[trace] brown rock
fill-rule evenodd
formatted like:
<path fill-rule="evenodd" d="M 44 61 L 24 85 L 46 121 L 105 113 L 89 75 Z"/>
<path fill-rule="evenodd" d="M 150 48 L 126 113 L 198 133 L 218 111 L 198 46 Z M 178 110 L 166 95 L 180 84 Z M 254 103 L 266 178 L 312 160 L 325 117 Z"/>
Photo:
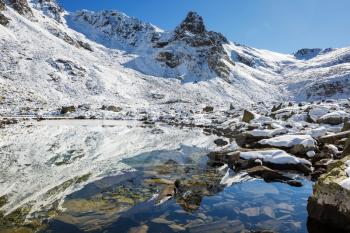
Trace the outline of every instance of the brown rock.
<path fill-rule="evenodd" d="M 350 155 L 350 137 L 349 137 L 346 143 L 343 151 L 342 156 L 343 157 Z"/>
<path fill-rule="evenodd" d="M 244 110 L 243 117 L 242 121 L 248 123 L 250 123 L 254 118 L 255 120 L 255 116 L 254 113 L 251 112 L 247 110 Z"/>
<path fill-rule="evenodd" d="M 302 183 L 299 182 L 282 174 L 267 167 L 263 166 L 258 166 L 251 168 L 246 170 L 246 171 L 250 176 L 255 177 L 260 177 L 264 179 L 264 181 L 269 182 L 279 182 L 286 183 L 293 186 L 300 187 L 302 186 Z"/>
<path fill-rule="evenodd" d="M 5 2 L 4 4 L 3 0 L 0 0 L 0 11 L 6 10 L 5 9 Z"/>
<path fill-rule="evenodd" d="M 240 160 L 240 152 L 238 151 L 234 152 L 212 152 L 207 155 L 210 160 L 215 162 L 224 163 L 233 164 L 239 160 Z"/>
<path fill-rule="evenodd" d="M 7 26 L 9 24 L 10 20 L 5 16 L 1 13 L 0 14 L 0 24 L 4 26 Z"/>
<path fill-rule="evenodd" d="M 338 141 L 344 138 L 346 138 L 350 137 L 350 130 L 348 131 L 346 131 L 339 133 L 331 135 L 324 136 L 319 138 L 319 141 L 322 143 L 327 144 L 325 143 L 332 144 L 337 144 Z"/>
<path fill-rule="evenodd" d="M 350 121 L 345 121 L 343 128 L 342 127 L 342 132 L 349 131 L 350 129 Z"/>

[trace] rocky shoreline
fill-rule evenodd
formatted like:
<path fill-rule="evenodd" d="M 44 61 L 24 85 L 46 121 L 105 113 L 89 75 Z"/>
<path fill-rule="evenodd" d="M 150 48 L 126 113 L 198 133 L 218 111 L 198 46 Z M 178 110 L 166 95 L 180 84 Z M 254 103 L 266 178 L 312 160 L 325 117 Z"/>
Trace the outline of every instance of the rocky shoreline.
<path fill-rule="evenodd" d="M 231 106 L 226 110 L 217 111 L 214 107 L 208 106 L 196 111 L 175 110 L 151 115 L 145 111 L 133 113 L 128 113 L 116 106 L 101 106 L 101 113 L 111 113 L 110 120 L 123 118 L 136 120 L 144 123 L 145 127 L 154 128 L 160 123 L 185 128 L 201 128 L 206 135 L 214 135 L 217 149 L 208 154 L 208 165 L 219 168 L 226 167 L 240 175 L 239 179 L 243 180 L 249 177 L 262 179 L 266 182 L 280 182 L 296 187 L 304 185 L 297 179 L 284 173 L 290 171 L 305 176 L 316 182 L 313 195 L 309 198 L 308 205 L 309 218 L 314 221 L 345 230 L 350 230 L 347 224 L 350 220 L 350 200 L 348 164 L 350 167 L 350 132 L 349 127 L 350 107 L 350 100 L 337 101 L 330 100 L 316 103 L 294 103 L 278 104 L 270 109 L 262 104 L 254 106 L 250 110 L 235 108 Z M 63 106 L 53 118 L 89 120 L 87 119 L 100 119 L 99 115 L 81 111 L 82 107 Z M 160 197 L 167 199 L 181 195 L 189 188 L 184 180 L 168 181 L 165 189 L 160 193 Z M 238 178 L 221 174 L 212 185 L 219 187 L 231 184 Z M 0 127 L 10 127 L 18 122 L 18 119 L 5 118 L 0 121 Z M 41 114 L 34 118 L 39 121 L 49 119 Z M 188 205 L 187 201 L 182 204 L 190 208 L 196 208 Z"/>

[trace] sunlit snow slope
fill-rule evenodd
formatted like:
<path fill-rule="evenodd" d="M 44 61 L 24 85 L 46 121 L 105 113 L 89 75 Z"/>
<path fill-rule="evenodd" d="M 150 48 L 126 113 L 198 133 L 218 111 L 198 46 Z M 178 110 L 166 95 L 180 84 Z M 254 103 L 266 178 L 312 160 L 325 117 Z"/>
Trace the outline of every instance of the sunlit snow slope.
<path fill-rule="evenodd" d="M 192 11 L 173 31 L 166 32 L 149 23 L 145 23 L 116 11 L 91 12 L 83 11 L 72 13 L 66 12 L 52 0 L 32 0 L 27 4 L 26 0 L 0 0 L 0 113 L 9 114 L 54 113 L 62 105 L 78 105 L 87 104 L 98 110 L 102 105 L 117 105 L 136 113 L 138 109 L 161 110 L 178 103 L 191 108 L 201 108 L 208 105 L 217 106 L 241 105 L 246 106 L 256 102 L 270 103 L 283 100 L 304 101 L 331 98 L 348 98 L 350 94 L 350 48 L 301 50 L 292 56 L 256 49 L 230 42 L 222 34 L 206 30 L 203 18 Z"/>

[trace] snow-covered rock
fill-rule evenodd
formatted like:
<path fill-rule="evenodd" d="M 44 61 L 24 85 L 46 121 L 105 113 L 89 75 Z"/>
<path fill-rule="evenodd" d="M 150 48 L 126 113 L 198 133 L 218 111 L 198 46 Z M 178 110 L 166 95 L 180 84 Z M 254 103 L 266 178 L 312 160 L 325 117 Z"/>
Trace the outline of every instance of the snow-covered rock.
<path fill-rule="evenodd" d="M 64 17 L 65 13 L 66 13 L 62 7 L 55 1 L 57 0 L 30 0 L 30 2 L 34 8 L 41 11 L 47 16 L 54 19 L 58 22 L 61 23 L 65 22 Z"/>
<path fill-rule="evenodd" d="M 281 148 L 291 148 L 295 146 L 300 145 L 304 147 L 306 149 L 315 149 L 316 145 L 316 141 L 309 135 L 284 135 L 276 137 L 269 139 L 264 139 L 258 142 L 260 143 L 258 144 Z"/>
<path fill-rule="evenodd" d="M 242 152 L 240 153 L 240 157 L 247 160 L 253 160 L 260 159 L 261 161 L 270 163 L 275 164 L 302 164 L 311 165 L 311 164 L 308 160 L 300 158 L 294 157 L 296 156 L 291 155 L 286 152 L 282 150 L 262 150 L 260 151 L 256 151 Z"/>
<path fill-rule="evenodd" d="M 350 117 L 350 114 L 344 111 L 333 111 L 333 112 L 326 114 L 319 118 L 318 121 L 320 123 L 334 125 L 338 125 L 344 123 L 345 119 Z"/>
<path fill-rule="evenodd" d="M 312 137 L 317 139 L 318 138 L 326 135 L 327 133 L 327 128 L 323 126 L 313 129 L 311 129 L 307 131 L 306 130 L 306 134 L 308 134 Z"/>

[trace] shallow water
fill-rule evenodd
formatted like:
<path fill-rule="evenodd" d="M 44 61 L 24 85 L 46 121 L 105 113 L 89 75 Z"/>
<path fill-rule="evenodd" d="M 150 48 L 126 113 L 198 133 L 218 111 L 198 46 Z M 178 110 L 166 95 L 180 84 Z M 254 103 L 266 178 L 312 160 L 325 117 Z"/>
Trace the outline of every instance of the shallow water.
<path fill-rule="evenodd" d="M 280 183 L 266 183 L 260 179 L 244 178 L 226 167 L 216 167 L 209 164 L 207 154 L 214 146 L 212 136 L 204 135 L 201 130 L 191 129 L 180 129 L 161 125 L 143 127 L 133 122 L 109 122 L 105 124 L 94 122 L 62 122 L 37 123 L 33 126 L 17 126 L 12 129 L 2 130 L 0 147 L 1 161 L 0 196 L 7 196 L 2 212 L 15 210 L 24 206 L 32 210 L 25 212 L 30 221 L 40 220 L 40 224 L 27 226 L 26 230 L 57 233 L 102 232 L 234 232 L 267 230 L 277 232 L 307 232 L 307 199 L 312 192 L 312 183 L 301 176 L 294 174 L 304 185 L 299 188 Z M 19 229 L 20 222 L 11 224 L 6 217 L 0 215 L 0 229 Z M 238 178 L 230 186 L 224 185 L 222 179 L 228 175 Z"/>

